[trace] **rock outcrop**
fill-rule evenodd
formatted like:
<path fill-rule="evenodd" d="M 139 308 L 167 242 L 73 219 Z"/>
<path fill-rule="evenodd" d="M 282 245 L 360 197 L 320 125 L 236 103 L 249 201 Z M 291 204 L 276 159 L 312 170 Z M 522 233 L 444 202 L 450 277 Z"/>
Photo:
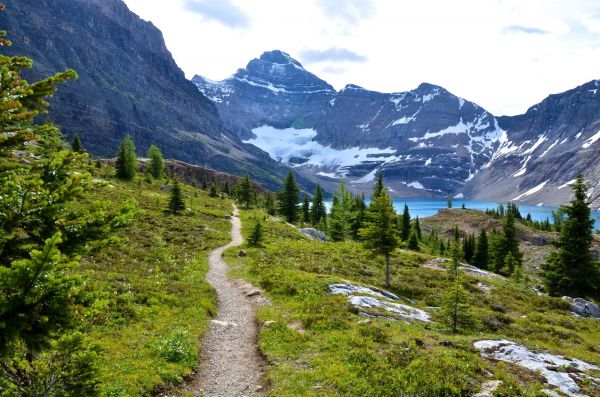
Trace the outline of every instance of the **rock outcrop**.
<path fill-rule="evenodd" d="M 581 298 L 572 298 L 564 295 L 563 299 L 571 303 L 570 309 L 575 315 L 583 317 L 589 317 L 593 318 L 600 319 L 600 307 L 592 302 L 586 300 Z"/>

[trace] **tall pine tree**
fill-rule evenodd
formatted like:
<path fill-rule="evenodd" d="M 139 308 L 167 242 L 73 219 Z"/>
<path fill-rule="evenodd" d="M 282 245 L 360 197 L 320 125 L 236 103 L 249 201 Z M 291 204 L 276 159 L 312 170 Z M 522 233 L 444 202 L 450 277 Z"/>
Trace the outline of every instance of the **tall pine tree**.
<path fill-rule="evenodd" d="M 320 225 L 326 221 L 327 213 L 326 206 L 325 208 L 323 193 L 319 184 L 316 187 L 315 195 L 314 195 L 310 211 L 310 221 L 315 228 L 320 228 Z"/>
<path fill-rule="evenodd" d="M 183 199 L 183 195 L 179 184 L 176 180 L 171 189 L 170 199 L 168 204 L 168 208 L 171 213 L 177 214 L 185 209 L 185 204 Z"/>
<path fill-rule="evenodd" d="M 288 223 L 295 224 L 298 220 L 298 207 L 300 190 L 295 180 L 293 173 L 290 170 L 284 183 L 283 191 L 278 192 L 279 212 L 285 219 Z"/>
<path fill-rule="evenodd" d="M 135 145 L 131 136 L 128 136 L 121 142 L 115 165 L 116 167 L 116 176 L 121 179 L 129 181 L 133 179 L 137 172 L 137 159 Z"/>
<path fill-rule="evenodd" d="M 159 148 L 155 145 L 151 145 L 149 149 L 147 154 L 148 160 L 147 172 L 153 177 L 157 179 L 162 177 L 164 173 L 164 159 L 162 153 Z"/>
<path fill-rule="evenodd" d="M 489 247 L 487 235 L 486 230 L 482 229 L 476 243 L 476 246 L 473 261 L 473 265 L 479 268 L 484 269 L 488 269 L 489 261 Z"/>
<path fill-rule="evenodd" d="M 351 234 L 351 228 L 355 218 L 355 214 L 353 210 L 353 199 L 351 194 L 345 189 L 345 183 L 341 181 L 338 189 L 334 196 L 331 212 L 329 218 L 329 235 L 332 241 L 345 241 Z"/>
<path fill-rule="evenodd" d="M 411 230 L 411 220 L 408 205 L 406 204 L 405 203 L 403 213 L 400 220 L 400 231 L 401 239 L 402 241 L 406 241 L 409 239 Z"/>
<path fill-rule="evenodd" d="M 562 207 L 566 217 L 562 225 L 557 250 L 551 254 L 542 269 L 546 287 L 551 295 L 570 295 L 576 297 L 591 297 L 600 298 L 600 269 L 597 263 L 594 263 L 590 249 L 593 239 L 593 227 L 594 223 L 591 217 L 591 211 L 587 202 L 587 193 L 589 188 L 584 181 L 583 174 L 579 174 L 572 188 L 574 197 L 567 206 Z"/>
<path fill-rule="evenodd" d="M 360 237 L 365 247 L 373 251 L 375 254 L 382 255 L 385 259 L 386 270 L 385 275 L 385 280 L 386 286 L 390 287 L 391 274 L 390 257 L 393 251 L 398 247 L 399 241 L 395 221 L 397 216 L 394 210 L 392 201 L 386 189 L 381 189 L 379 196 L 375 197 L 365 214 L 364 226 L 359 232 Z"/>

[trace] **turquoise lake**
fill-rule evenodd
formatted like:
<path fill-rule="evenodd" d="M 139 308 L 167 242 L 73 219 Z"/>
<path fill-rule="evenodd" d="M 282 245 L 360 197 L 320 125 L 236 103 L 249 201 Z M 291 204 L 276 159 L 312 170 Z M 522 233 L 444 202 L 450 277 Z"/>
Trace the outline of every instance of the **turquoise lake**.
<path fill-rule="evenodd" d="M 443 199 L 393 199 L 395 210 L 400 213 L 403 209 L 405 204 L 407 204 L 412 218 L 418 216 L 421 218 L 436 215 L 439 209 L 447 208 L 447 200 Z M 545 206 L 519 205 L 519 210 L 523 217 L 526 217 L 529 212 L 534 220 L 541 221 L 548 219 L 552 222 L 551 211 L 559 208 L 555 206 Z M 464 202 L 466 208 L 485 211 L 487 209 L 496 209 L 499 203 L 491 202 L 462 199 L 453 199 L 453 208 L 460 208 Z M 595 229 L 600 231 L 600 211 L 593 211 L 592 215 L 595 221 Z M 327 202 L 328 208 L 332 202 Z"/>

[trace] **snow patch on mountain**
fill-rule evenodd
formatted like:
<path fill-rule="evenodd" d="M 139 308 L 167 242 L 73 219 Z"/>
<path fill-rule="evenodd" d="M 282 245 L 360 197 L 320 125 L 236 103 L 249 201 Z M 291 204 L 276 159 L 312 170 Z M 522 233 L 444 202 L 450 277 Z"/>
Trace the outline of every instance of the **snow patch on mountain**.
<path fill-rule="evenodd" d="M 257 147 L 268 153 L 270 157 L 278 161 L 286 163 L 291 166 L 308 165 L 337 168 L 336 172 L 327 174 L 339 177 L 344 175 L 344 167 L 351 167 L 364 162 L 384 162 L 389 160 L 390 156 L 397 152 L 393 149 L 365 148 L 356 147 L 344 149 L 335 149 L 330 146 L 325 146 L 313 140 L 318 135 L 314 129 L 297 129 L 291 128 L 279 129 L 267 125 L 252 129 L 255 138 L 244 141 Z"/>
<path fill-rule="evenodd" d="M 549 181 L 550 180 L 548 180 L 544 182 L 531 189 L 520 195 L 514 198 L 513 197 L 513 201 L 517 201 L 523 198 L 524 197 L 529 196 L 538 192 L 542 190 L 546 185 Z"/>
<path fill-rule="evenodd" d="M 582 148 L 586 149 L 588 148 L 600 139 L 600 131 L 598 131 L 598 132 L 587 140 L 585 142 L 582 146 Z"/>

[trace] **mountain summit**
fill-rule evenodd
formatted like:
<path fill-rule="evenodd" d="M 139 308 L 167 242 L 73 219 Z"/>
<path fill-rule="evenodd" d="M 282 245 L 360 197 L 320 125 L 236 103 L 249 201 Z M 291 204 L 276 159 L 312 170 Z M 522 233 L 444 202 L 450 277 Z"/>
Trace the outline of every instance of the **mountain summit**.
<path fill-rule="evenodd" d="M 246 68 L 238 70 L 234 75 L 220 82 L 213 82 L 196 75 L 193 81 L 201 91 L 215 103 L 225 124 L 243 139 L 267 152 L 273 158 L 292 167 L 302 175 L 324 185 L 331 190 L 340 178 L 347 179 L 355 190 L 368 190 L 376 173 L 384 171 L 388 181 L 397 195 L 410 196 L 444 196 L 458 191 L 492 156 L 499 143 L 501 132 L 494 117 L 482 108 L 450 93 L 442 87 L 424 83 L 412 91 L 396 93 L 380 93 L 350 84 L 338 92 L 329 84 L 308 71 L 298 62 L 282 51 L 270 51 L 249 62 Z"/>

